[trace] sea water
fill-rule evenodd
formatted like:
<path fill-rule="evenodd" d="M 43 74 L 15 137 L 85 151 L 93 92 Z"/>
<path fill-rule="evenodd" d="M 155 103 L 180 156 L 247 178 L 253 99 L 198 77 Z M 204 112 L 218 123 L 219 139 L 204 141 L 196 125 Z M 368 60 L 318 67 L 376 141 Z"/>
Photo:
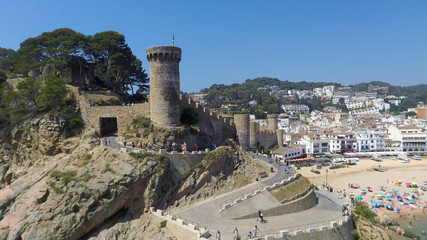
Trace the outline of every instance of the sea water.
<path fill-rule="evenodd" d="M 408 231 L 408 230 L 417 235 L 421 237 L 421 239 L 427 239 L 427 235 L 422 235 L 422 230 L 423 228 L 426 232 L 427 230 L 427 215 L 418 215 L 420 216 L 415 216 L 417 217 L 421 220 L 418 221 L 413 219 L 414 218 L 402 220 L 401 219 L 397 220 L 401 227 L 402 228 L 406 231 Z M 409 224 L 409 221 L 413 222 L 412 223 L 411 227 Z"/>

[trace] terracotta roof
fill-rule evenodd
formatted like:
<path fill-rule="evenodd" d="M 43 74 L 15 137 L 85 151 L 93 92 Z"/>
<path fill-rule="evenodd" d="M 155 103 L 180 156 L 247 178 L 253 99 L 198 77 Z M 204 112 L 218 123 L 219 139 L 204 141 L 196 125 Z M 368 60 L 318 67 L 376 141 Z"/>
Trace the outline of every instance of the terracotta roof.
<path fill-rule="evenodd" d="M 417 111 L 417 115 L 418 119 L 421 119 L 426 118 L 426 108 L 421 108 Z"/>
<path fill-rule="evenodd" d="M 397 128 L 399 129 L 421 129 L 421 128 L 413 126 L 407 125 L 409 126 L 403 126 Z"/>

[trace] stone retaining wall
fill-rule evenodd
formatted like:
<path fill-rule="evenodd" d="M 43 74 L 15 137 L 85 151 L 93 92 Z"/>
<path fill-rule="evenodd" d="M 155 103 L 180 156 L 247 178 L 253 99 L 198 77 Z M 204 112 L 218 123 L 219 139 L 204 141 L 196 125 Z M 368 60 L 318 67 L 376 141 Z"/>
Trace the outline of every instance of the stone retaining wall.
<path fill-rule="evenodd" d="M 204 227 L 202 227 L 196 224 L 190 223 L 187 220 L 176 217 L 172 215 L 168 214 L 163 211 L 159 209 L 156 210 L 154 207 L 151 207 L 150 210 L 152 214 L 166 220 L 166 221 L 176 225 L 181 228 L 186 230 L 193 234 L 194 234 L 195 238 L 194 239 L 200 240 L 204 240 L 209 239 L 210 235 L 209 231 Z M 185 239 L 192 239 L 194 238 L 187 236 L 190 237 Z"/>
<path fill-rule="evenodd" d="M 242 198 L 237 198 L 230 202 L 225 204 L 220 208 L 220 212 L 221 212 L 229 208 L 234 205 L 253 197 L 265 191 L 268 191 L 274 188 L 276 188 L 280 186 L 286 185 L 298 178 L 299 178 L 299 174 L 297 173 L 295 173 L 295 174 L 281 181 L 280 181 L 268 186 L 266 186 L 260 189 L 258 189 L 252 192 L 247 194 Z M 293 166 L 290 167 L 294 168 Z"/>
<path fill-rule="evenodd" d="M 269 240 L 304 240 L 308 239 L 313 240 L 322 240 L 326 239 L 331 240 L 351 240 L 355 239 L 350 232 L 354 229 L 353 225 L 353 221 L 351 216 L 344 216 L 341 220 L 337 221 L 332 221 L 327 225 L 321 226 L 314 228 L 309 228 L 298 230 L 290 232 L 286 230 L 281 231 L 279 236 L 271 235 L 266 236 L 258 239 Z"/>
<path fill-rule="evenodd" d="M 309 188 L 305 195 L 300 197 L 300 198 L 290 202 L 283 204 L 280 205 L 280 206 L 264 210 L 263 209 L 263 214 L 265 217 L 269 217 L 282 215 L 289 214 L 306 210 L 311 208 L 317 205 L 318 201 L 315 193 L 313 189 Z M 248 215 L 238 218 L 239 219 L 243 219 L 256 218 L 258 217 L 258 213 L 255 213 Z"/>

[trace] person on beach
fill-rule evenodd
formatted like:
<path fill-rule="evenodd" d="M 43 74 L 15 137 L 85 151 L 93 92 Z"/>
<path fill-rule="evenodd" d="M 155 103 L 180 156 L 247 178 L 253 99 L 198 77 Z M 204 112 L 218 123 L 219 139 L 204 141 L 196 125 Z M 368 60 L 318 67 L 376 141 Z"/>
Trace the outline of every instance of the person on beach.
<path fill-rule="evenodd" d="M 216 240 L 220 240 L 221 239 L 221 235 L 219 230 L 216 235 Z"/>
<path fill-rule="evenodd" d="M 252 232 L 250 230 L 248 234 L 248 239 L 252 239 L 253 235 L 252 237 Z"/>

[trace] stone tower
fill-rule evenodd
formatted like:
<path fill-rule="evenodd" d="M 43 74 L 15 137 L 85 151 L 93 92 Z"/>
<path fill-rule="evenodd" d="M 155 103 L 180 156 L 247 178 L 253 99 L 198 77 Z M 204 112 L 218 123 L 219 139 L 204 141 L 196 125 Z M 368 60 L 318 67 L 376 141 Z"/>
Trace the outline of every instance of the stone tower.
<path fill-rule="evenodd" d="M 267 119 L 268 129 L 271 131 L 276 131 L 277 127 L 277 115 L 275 114 L 267 114 Z"/>
<path fill-rule="evenodd" d="M 283 136 L 284 130 L 282 129 L 278 129 L 276 130 L 277 138 L 278 146 L 281 147 L 283 147 Z"/>
<path fill-rule="evenodd" d="M 239 144 L 241 146 L 245 149 L 249 148 L 250 144 L 250 131 L 249 133 L 250 127 L 250 119 L 249 114 L 234 114 L 234 121 L 236 128 L 237 135 Z"/>
<path fill-rule="evenodd" d="M 150 95 L 149 99 L 151 120 L 157 124 L 173 126 L 180 124 L 180 108 L 179 104 L 180 100 L 180 87 L 179 64 L 181 57 L 181 49 L 173 46 L 157 46 L 155 47 L 151 47 L 147 49 L 147 59 L 150 64 Z"/>
<path fill-rule="evenodd" d="M 259 124 L 256 122 L 250 122 L 250 148 L 255 148 L 257 147 L 258 139 Z"/>

